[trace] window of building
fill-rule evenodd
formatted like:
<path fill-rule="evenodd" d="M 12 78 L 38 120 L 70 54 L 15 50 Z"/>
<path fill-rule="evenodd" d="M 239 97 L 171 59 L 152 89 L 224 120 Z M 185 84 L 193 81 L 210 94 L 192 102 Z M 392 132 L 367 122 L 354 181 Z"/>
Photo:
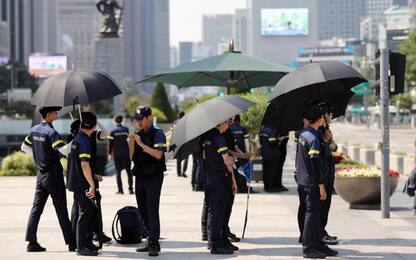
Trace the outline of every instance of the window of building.
<path fill-rule="evenodd" d="M 7 21 L 7 0 L 1 0 L 1 4 L 0 8 L 1 12 L 1 16 L 0 19 L 3 21 Z"/>

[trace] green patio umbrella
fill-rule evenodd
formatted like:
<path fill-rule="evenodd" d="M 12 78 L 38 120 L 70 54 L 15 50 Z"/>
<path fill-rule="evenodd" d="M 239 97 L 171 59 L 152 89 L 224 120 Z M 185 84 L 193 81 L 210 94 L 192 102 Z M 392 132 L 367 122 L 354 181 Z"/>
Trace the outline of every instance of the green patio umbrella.
<path fill-rule="evenodd" d="M 229 51 L 222 54 L 193 62 L 181 65 L 156 75 L 147 76 L 142 80 L 135 83 L 152 82 L 159 82 L 176 85 L 179 88 L 195 86 L 220 86 L 230 88 L 232 87 L 245 90 L 256 87 L 273 86 L 286 74 L 293 70 L 289 67 L 284 65 L 271 63 L 267 61 L 248 56 L 233 50 L 233 44 L 231 41 Z"/>

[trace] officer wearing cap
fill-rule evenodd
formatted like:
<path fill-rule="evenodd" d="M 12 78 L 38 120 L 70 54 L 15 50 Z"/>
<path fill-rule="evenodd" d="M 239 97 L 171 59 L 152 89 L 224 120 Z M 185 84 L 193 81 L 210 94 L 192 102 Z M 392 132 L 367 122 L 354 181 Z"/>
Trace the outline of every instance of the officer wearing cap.
<path fill-rule="evenodd" d="M 228 127 L 228 123 L 226 120 L 208 132 L 204 136 L 204 147 L 205 167 L 207 179 L 207 183 L 206 188 L 209 202 L 208 211 L 208 239 L 210 242 L 210 250 L 211 254 L 232 254 L 233 250 L 230 246 L 228 239 L 227 228 L 228 228 L 227 217 L 227 208 L 230 204 L 228 193 L 231 191 L 235 194 L 237 190 L 236 184 L 232 177 L 233 171 L 232 167 L 234 163 L 234 158 L 229 155 L 226 140 L 222 134 L 225 132 Z"/>
<path fill-rule="evenodd" d="M 74 236 L 71 231 L 71 224 L 68 217 L 66 193 L 63 173 L 63 169 L 60 162 L 60 158 L 66 155 L 66 147 L 58 132 L 53 128 L 52 123 L 58 116 L 57 112 L 62 107 L 42 107 L 39 111 L 43 119 L 42 123 L 33 127 L 21 147 L 22 151 L 33 154 L 34 160 L 38 170 L 34 200 L 29 219 L 26 234 L 26 239 L 29 243 L 27 247 L 27 252 L 36 252 L 47 250 L 37 242 L 37 230 L 40 218 L 49 195 L 51 196 L 59 222 L 64 237 L 65 243 L 69 245 L 69 250 L 74 252 L 75 248 Z"/>
<path fill-rule="evenodd" d="M 259 135 L 260 142 L 261 148 L 261 153 L 262 161 L 264 190 L 267 192 L 281 192 L 280 187 L 277 186 L 278 170 L 280 157 L 279 144 L 279 136 L 277 131 L 267 126 L 262 126 Z"/>
<path fill-rule="evenodd" d="M 77 205 L 79 213 L 76 229 L 77 255 L 94 256 L 98 255 L 97 249 L 91 246 L 91 241 L 88 235 L 92 233 L 94 228 L 97 215 L 98 205 L 96 199 L 96 186 L 93 175 L 91 162 L 93 155 L 90 138 L 95 131 L 97 122 L 97 118 L 92 112 L 82 112 L 81 117 L 80 132 L 75 136 L 71 146 L 70 161 L 67 188 L 74 193 L 74 201 Z"/>
<path fill-rule="evenodd" d="M 131 164 L 129 146 L 128 138 L 129 134 L 129 129 L 122 125 L 123 120 L 123 116 L 117 115 L 114 120 L 116 125 L 115 129 L 112 129 L 108 137 L 109 141 L 109 160 L 114 159 L 114 163 L 117 173 L 117 182 L 118 190 L 117 194 L 124 194 L 121 176 L 121 171 L 124 170 L 127 172 L 128 177 L 129 193 L 134 195 L 133 186 L 132 188 L 133 182 L 131 171 Z"/>
<path fill-rule="evenodd" d="M 161 129 L 154 126 L 151 107 L 144 105 L 137 108 L 135 118 L 138 126 L 141 130 L 130 136 L 134 141 L 132 144 L 132 158 L 134 165 L 133 173 L 136 177 L 135 190 L 136 188 L 136 198 L 139 210 L 143 218 L 145 226 L 148 232 L 147 242 L 145 247 L 136 249 L 137 252 L 148 252 L 150 256 L 157 256 L 160 251 L 160 246 L 159 242 L 160 234 L 160 230 L 159 209 L 161 190 L 164 177 L 164 171 L 166 171 L 165 157 L 166 147 L 166 139 L 165 135 Z"/>
<path fill-rule="evenodd" d="M 305 218 L 302 220 L 298 219 L 298 222 L 303 222 L 302 238 L 303 248 L 303 256 L 306 258 L 324 258 L 327 256 L 333 256 L 338 253 L 326 246 L 322 241 L 322 226 L 320 216 L 321 204 L 320 200 L 326 200 L 326 195 L 322 179 L 320 154 L 321 146 L 319 138 L 318 129 L 324 123 L 323 113 L 320 107 L 316 105 L 309 108 L 306 113 L 305 118 L 309 120 L 309 126 L 304 129 L 299 135 L 297 143 L 297 149 L 295 167 L 295 179 L 298 186 L 298 190 L 300 203 L 298 215 L 298 218 Z"/>

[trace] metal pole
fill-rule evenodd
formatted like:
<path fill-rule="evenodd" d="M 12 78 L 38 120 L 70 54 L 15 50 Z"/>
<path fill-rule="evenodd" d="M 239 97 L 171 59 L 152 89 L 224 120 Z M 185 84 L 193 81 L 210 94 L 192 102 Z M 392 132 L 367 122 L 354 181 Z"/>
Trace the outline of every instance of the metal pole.
<path fill-rule="evenodd" d="M 389 72 L 390 68 L 389 63 L 389 51 L 385 49 L 380 49 L 380 86 L 382 118 L 382 164 L 381 187 L 381 212 L 382 218 L 390 218 L 390 200 L 389 202 L 390 195 L 389 172 L 389 106 Z"/>

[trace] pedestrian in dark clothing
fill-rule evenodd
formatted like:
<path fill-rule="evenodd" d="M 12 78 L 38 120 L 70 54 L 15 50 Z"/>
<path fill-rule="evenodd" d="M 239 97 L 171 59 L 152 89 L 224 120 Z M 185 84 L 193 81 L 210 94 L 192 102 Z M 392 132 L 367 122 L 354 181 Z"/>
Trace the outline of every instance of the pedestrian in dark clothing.
<path fill-rule="evenodd" d="M 186 172 L 188 165 L 188 157 L 184 158 L 186 159 L 176 159 L 177 165 L 177 173 L 178 177 L 182 177 L 187 178 Z M 179 112 L 176 120 L 170 129 L 172 133 L 174 131 L 177 121 L 178 121 L 186 114 L 182 111 L 180 112 Z"/>
<path fill-rule="evenodd" d="M 94 256 L 98 255 L 96 248 L 92 246 L 90 234 L 94 231 L 98 210 L 98 205 L 96 199 L 96 185 L 92 171 L 92 167 L 91 160 L 95 161 L 90 139 L 95 130 L 97 123 L 97 118 L 92 112 L 84 112 L 80 115 L 82 119 L 79 132 L 73 139 L 71 147 L 70 161 L 68 176 L 68 181 L 67 186 L 69 190 L 74 192 L 74 200 L 77 205 L 78 219 L 76 227 L 77 255 Z"/>
<path fill-rule="evenodd" d="M 326 246 L 322 241 L 322 226 L 320 214 L 321 210 L 321 200 L 326 200 L 326 192 L 323 184 L 321 162 L 320 154 L 321 146 L 319 138 L 318 129 L 323 123 L 323 112 L 319 106 L 312 106 L 307 111 L 305 116 L 309 121 L 309 126 L 303 130 L 298 135 L 296 159 L 295 179 L 298 185 L 298 190 L 300 203 L 298 217 L 304 220 L 298 219 L 299 224 L 303 222 L 301 238 L 303 245 L 303 256 L 306 258 L 324 258 L 327 256 L 333 256 L 338 253 Z"/>
<path fill-rule="evenodd" d="M 64 236 L 65 243 L 69 245 L 69 251 L 75 251 L 75 238 L 71 230 L 71 225 L 68 214 L 67 207 L 66 191 L 64 182 L 63 169 L 60 162 L 60 158 L 67 155 L 67 147 L 57 131 L 53 128 L 52 123 L 58 116 L 57 112 L 62 107 L 42 107 L 39 111 L 42 116 L 42 123 L 33 127 L 22 145 L 22 151 L 32 154 L 37 168 L 37 177 L 35 194 L 26 232 L 26 239 L 29 243 L 27 247 L 27 252 L 38 252 L 47 250 L 37 242 L 37 230 L 40 218 L 47 200 L 50 195 Z"/>
<path fill-rule="evenodd" d="M 266 126 L 262 126 L 259 135 L 260 142 L 261 148 L 262 166 L 263 170 L 263 178 L 264 190 L 267 192 L 279 192 L 282 190 L 278 186 L 278 177 L 280 159 L 279 140 L 279 136 L 277 131 L 270 128 Z"/>
<path fill-rule="evenodd" d="M 148 232 L 147 244 L 142 248 L 135 249 L 138 252 L 148 252 L 150 256 L 157 256 L 160 251 L 160 246 L 159 242 L 160 236 L 160 231 L 159 208 L 162 185 L 164 177 L 164 171 L 166 171 L 165 157 L 166 147 L 166 138 L 163 132 L 160 128 L 156 128 L 153 124 L 152 109 L 148 106 L 138 106 L 135 117 L 140 131 L 130 136 L 134 142 L 132 146 L 132 159 L 134 163 L 134 167 L 133 172 L 136 177 L 136 198 L 139 210 L 143 218 L 145 227 Z"/>
<path fill-rule="evenodd" d="M 133 187 L 133 180 L 131 170 L 131 165 L 128 135 L 129 137 L 129 129 L 122 125 L 123 119 L 122 115 L 117 115 L 114 120 L 117 127 L 112 129 L 108 137 L 109 141 L 109 160 L 114 159 L 114 164 L 116 169 L 117 175 L 117 183 L 118 189 L 117 194 L 124 194 L 122 182 L 121 173 L 124 169 L 127 173 L 128 179 L 128 188 L 130 194 L 134 194 Z"/>

